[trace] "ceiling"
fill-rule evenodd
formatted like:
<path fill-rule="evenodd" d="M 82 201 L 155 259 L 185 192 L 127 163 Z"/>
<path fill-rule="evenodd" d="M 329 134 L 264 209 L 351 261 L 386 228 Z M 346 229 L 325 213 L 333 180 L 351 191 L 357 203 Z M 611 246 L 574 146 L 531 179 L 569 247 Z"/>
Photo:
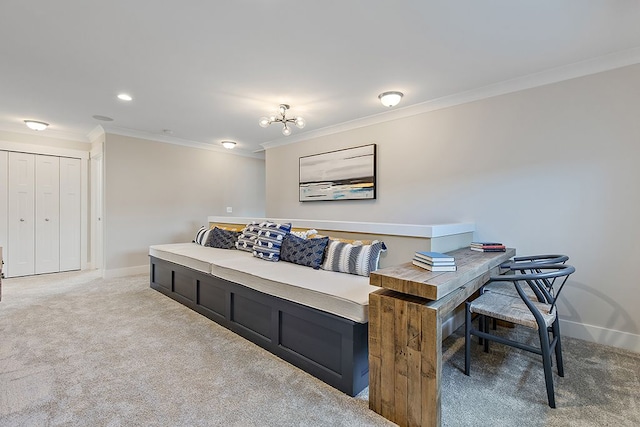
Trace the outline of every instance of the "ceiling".
<path fill-rule="evenodd" d="M 383 120 L 395 111 L 409 111 L 417 106 L 510 81 L 557 71 L 558 77 L 571 66 L 587 63 L 595 58 L 614 58 L 610 63 L 621 65 L 640 62 L 640 2 L 633 0 L 538 0 L 534 1 L 478 0 L 441 1 L 337 0 L 312 1 L 252 0 L 221 1 L 201 0 L 111 0 L 100 2 L 81 0 L 2 0 L 0 7 L 0 130 L 27 133 L 23 119 L 34 119 L 51 123 L 40 135 L 86 141 L 98 125 L 116 133 L 217 147 L 223 139 L 236 141 L 238 154 L 258 152 L 264 144 L 292 141 L 365 118 Z M 291 104 L 291 114 L 305 117 L 308 126 L 284 138 L 280 125 L 258 127 L 259 117 L 276 113 L 279 103 Z M 376 96 L 387 90 L 400 90 L 406 95 L 394 110 L 382 106 Z M 115 96 L 124 91 L 134 99 L 126 103 Z M 111 123 L 94 119 L 94 115 L 111 117 Z"/>

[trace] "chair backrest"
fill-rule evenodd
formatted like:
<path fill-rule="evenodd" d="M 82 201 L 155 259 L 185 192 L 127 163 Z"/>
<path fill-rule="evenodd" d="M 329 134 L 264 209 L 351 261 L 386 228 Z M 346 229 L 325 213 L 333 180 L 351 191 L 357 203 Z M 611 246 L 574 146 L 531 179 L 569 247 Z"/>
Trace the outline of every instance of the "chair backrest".
<path fill-rule="evenodd" d="M 540 315 L 539 310 L 529 298 L 522 288 L 522 282 L 526 283 L 533 289 L 537 289 L 543 296 L 542 302 L 549 304 L 549 313 L 553 312 L 558 298 L 570 275 L 576 271 L 572 265 L 562 264 L 519 263 L 510 267 L 514 273 L 490 277 L 490 282 L 513 282 L 521 298 L 537 319 Z M 556 279 L 560 284 L 556 284 Z"/>
<path fill-rule="evenodd" d="M 513 271 L 519 271 L 523 274 L 528 273 L 542 273 L 540 266 L 547 265 L 552 265 L 565 264 L 569 258 L 567 255 L 555 254 L 546 254 L 542 255 L 537 255 L 514 257 L 513 260 L 503 263 L 501 268 Z M 529 286 L 536 295 L 539 302 L 545 302 L 549 303 L 554 297 L 554 283 L 556 278 L 550 279 L 540 279 L 527 282 Z"/>

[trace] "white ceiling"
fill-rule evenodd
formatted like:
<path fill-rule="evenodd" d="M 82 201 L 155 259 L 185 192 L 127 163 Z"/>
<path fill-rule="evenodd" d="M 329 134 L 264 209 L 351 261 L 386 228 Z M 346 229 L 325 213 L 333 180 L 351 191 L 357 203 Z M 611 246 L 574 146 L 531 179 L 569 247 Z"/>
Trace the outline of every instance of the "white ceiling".
<path fill-rule="evenodd" d="M 52 126 L 39 134 L 88 142 L 88 135 L 99 125 L 114 132 L 218 147 L 221 140 L 236 140 L 240 154 L 262 149 L 260 144 L 292 141 L 365 118 L 383 121 L 395 113 L 379 103 L 376 95 L 390 89 L 406 93 L 395 114 L 455 96 L 510 81 L 524 81 L 525 76 L 558 74 L 558 79 L 580 75 L 581 64 L 597 63 L 606 68 L 640 62 L 640 0 L 426 0 L 404 1 L 376 0 L 239 0 L 233 1 L 179 0 L 2 0 L 0 4 L 0 130 L 31 133 L 22 122 L 27 118 L 49 122 Z M 292 114 L 304 116 L 308 126 L 285 139 L 276 123 L 265 129 L 258 126 L 259 117 L 275 113 L 279 103 L 290 103 Z M 128 104 L 115 98 L 120 91 L 130 93 L 135 99 Z M 92 115 L 110 116 L 114 122 L 99 122 Z M 162 133 L 170 128 L 172 136 Z"/>

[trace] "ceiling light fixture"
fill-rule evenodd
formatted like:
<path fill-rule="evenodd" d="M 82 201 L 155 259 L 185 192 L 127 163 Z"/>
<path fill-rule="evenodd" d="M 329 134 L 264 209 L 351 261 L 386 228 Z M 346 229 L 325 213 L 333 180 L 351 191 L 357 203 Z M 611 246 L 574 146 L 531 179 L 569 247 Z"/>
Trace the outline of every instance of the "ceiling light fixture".
<path fill-rule="evenodd" d="M 236 142 L 230 141 L 222 141 L 221 144 L 222 144 L 224 148 L 228 149 L 232 149 L 236 146 Z"/>
<path fill-rule="evenodd" d="M 288 136 L 291 134 L 291 127 L 287 124 L 291 123 L 295 124 L 300 129 L 304 128 L 306 124 L 305 120 L 301 117 L 287 118 L 286 115 L 287 110 L 289 110 L 290 106 L 286 104 L 280 104 L 278 112 L 279 116 L 261 117 L 259 121 L 259 125 L 264 128 L 268 127 L 271 123 L 278 122 L 283 123 L 283 127 L 282 131 L 283 135 Z"/>
<path fill-rule="evenodd" d="M 381 94 L 378 97 L 383 105 L 389 107 L 393 107 L 397 105 L 403 97 L 403 93 L 398 91 L 389 91 Z"/>
<path fill-rule="evenodd" d="M 38 121 L 30 120 L 23 120 L 26 125 L 26 126 L 33 130 L 37 131 L 41 131 L 46 129 L 49 125 L 48 123 Z"/>
<path fill-rule="evenodd" d="M 129 95 L 125 93 L 122 93 L 117 95 L 118 99 L 125 101 L 132 101 L 133 98 Z"/>

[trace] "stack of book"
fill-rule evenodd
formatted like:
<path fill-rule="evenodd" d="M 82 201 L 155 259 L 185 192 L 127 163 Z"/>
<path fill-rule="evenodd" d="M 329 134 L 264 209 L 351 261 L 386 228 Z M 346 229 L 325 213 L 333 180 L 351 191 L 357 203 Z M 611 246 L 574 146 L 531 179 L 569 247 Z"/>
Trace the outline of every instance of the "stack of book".
<path fill-rule="evenodd" d="M 456 271 L 456 266 L 454 257 L 446 254 L 435 252 L 417 251 L 414 256 L 412 263 L 419 267 L 432 271 L 445 272 L 452 271 Z"/>
<path fill-rule="evenodd" d="M 472 242 L 470 246 L 471 250 L 483 252 L 502 252 L 506 251 L 504 244 L 497 242 Z"/>

